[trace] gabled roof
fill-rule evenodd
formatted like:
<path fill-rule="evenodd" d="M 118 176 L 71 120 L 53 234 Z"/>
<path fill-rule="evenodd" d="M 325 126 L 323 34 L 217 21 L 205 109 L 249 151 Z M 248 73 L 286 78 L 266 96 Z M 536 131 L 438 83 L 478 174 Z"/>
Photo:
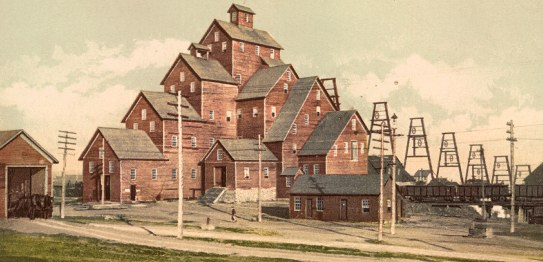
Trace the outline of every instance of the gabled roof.
<path fill-rule="evenodd" d="M 105 140 L 111 148 L 119 160 L 166 160 L 163 155 L 150 138 L 145 131 L 141 130 L 99 127 L 87 146 L 80 156 L 79 160 L 83 160 L 88 151 L 99 133 L 103 136 Z"/>
<path fill-rule="evenodd" d="M 199 79 L 208 81 L 225 83 L 228 84 L 237 85 L 237 83 L 232 77 L 217 60 L 209 60 L 202 58 L 200 58 L 187 54 L 180 53 L 166 74 L 160 84 L 164 84 L 165 80 L 171 73 L 177 63 L 181 60 L 185 62 L 186 64 Z"/>
<path fill-rule="evenodd" d="M 403 165 L 400 160 L 396 156 L 396 164 L 400 172 L 396 172 L 396 182 L 415 182 L 415 180 L 405 169 Z M 371 155 L 373 156 L 368 156 L 368 175 L 379 175 L 381 167 L 381 160 L 380 156 Z M 384 160 L 385 174 L 388 174 L 388 169 L 392 164 L 392 155 L 385 155 Z"/>
<path fill-rule="evenodd" d="M 222 146 L 233 159 L 235 161 L 258 161 L 258 140 L 254 139 L 219 139 L 217 143 L 222 145 Z M 262 143 L 262 161 L 278 161 L 277 157 Z"/>
<path fill-rule="evenodd" d="M 261 57 L 262 63 L 268 65 L 269 67 L 273 67 L 282 65 L 286 64 L 280 59 L 273 59 L 266 57 Z"/>
<path fill-rule="evenodd" d="M 284 141 L 295 119 L 303 105 L 312 88 L 314 83 L 317 81 L 317 77 L 308 77 L 304 78 L 301 78 L 297 80 L 279 114 L 277 118 L 271 127 L 263 141 L 266 142 L 273 142 Z"/>
<path fill-rule="evenodd" d="M 247 7 L 237 4 L 232 4 L 232 6 L 228 9 L 228 13 L 230 13 L 232 9 L 234 9 L 248 13 L 255 15 L 253 14 L 255 14 L 253 10 L 251 8 Z"/>
<path fill-rule="evenodd" d="M 140 98 L 146 99 L 152 107 L 162 120 L 177 120 L 177 95 L 171 93 L 148 91 L 141 91 L 131 107 L 123 119 L 122 123 L 126 122 L 127 119 L 135 107 Z M 195 121 L 203 121 L 198 113 L 187 100 L 185 97 L 182 97 L 181 103 L 182 105 L 182 114 L 185 118 L 182 120 Z"/>
<path fill-rule="evenodd" d="M 193 48 L 200 50 L 203 50 L 210 51 L 209 47 L 206 46 L 198 43 L 191 43 L 191 44 L 188 49 L 189 50 L 191 50 Z"/>
<path fill-rule="evenodd" d="M 215 19 L 204 36 L 205 37 L 214 24 L 216 24 L 223 29 L 228 36 L 233 39 L 264 46 L 271 47 L 279 49 L 283 49 L 281 45 L 275 41 L 269 33 L 265 31 L 247 27 L 241 26 L 228 22 Z M 203 37 L 202 39 L 200 42 L 203 42 Z"/>
<path fill-rule="evenodd" d="M 379 191 L 380 177 L 375 175 L 303 175 L 297 177 L 290 190 L 290 194 L 313 195 L 379 195 Z"/>
<path fill-rule="evenodd" d="M 292 65 L 287 64 L 273 67 L 260 69 L 251 76 L 236 99 L 237 100 L 243 100 L 259 98 L 265 98 L 266 96 L 275 85 L 288 68 L 289 69 Z"/>
<path fill-rule="evenodd" d="M 303 174 L 299 167 L 288 167 L 283 170 L 283 172 L 279 175 L 282 176 L 296 176 L 298 174 Z"/>
<path fill-rule="evenodd" d="M 27 133 L 23 130 L 21 129 L 17 129 L 19 130 L 12 130 L 0 131 L 0 149 L 1 149 L 8 145 L 11 141 L 15 140 L 18 136 L 23 136 L 27 142 L 31 143 L 30 145 L 38 151 L 43 157 L 47 159 L 52 163 L 56 164 L 60 162 L 52 155 L 48 152 L 35 140 Z"/>
<path fill-rule="evenodd" d="M 527 185 L 543 185 L 543 163 L 542 163 L 530 174 L 524 179 L 524 184 Z"/>
<path fill-rule="evenodd" d="M 356 110 L 351 110 L 347 111 L 336 111 L 328 112 L 319 123 L 313 131 L 301 150 L 298 154 L 299 156 L 316 155 L 326 155 L 332 147 L 345 128 L 349 123 L 350 119 L 356 114 Z"/>

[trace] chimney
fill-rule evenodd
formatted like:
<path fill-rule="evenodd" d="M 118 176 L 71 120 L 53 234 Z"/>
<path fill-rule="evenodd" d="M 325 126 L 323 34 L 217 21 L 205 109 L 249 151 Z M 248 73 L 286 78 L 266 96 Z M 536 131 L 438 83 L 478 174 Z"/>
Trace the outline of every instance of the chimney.
<path fill-rule="evenodd" d="M 255 13 L 249 8 L 247 7 L 236 4 L 232 4 L 228 11 L 230 15 L 230 22 L 236 25 L 251 28 L 253 28 L 253 21 Z"/>

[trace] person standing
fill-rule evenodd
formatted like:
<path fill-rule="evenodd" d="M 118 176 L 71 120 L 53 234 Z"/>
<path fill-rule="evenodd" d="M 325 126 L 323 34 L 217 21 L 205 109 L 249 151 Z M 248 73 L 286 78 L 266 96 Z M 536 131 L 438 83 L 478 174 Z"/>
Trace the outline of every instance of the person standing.
<path fill-rule="evenodd" d="M 231 218 L 232 222 L 237 222 L 237 220 L 236 211 L 234 207 L 232 207 L 231 214 Z"/>

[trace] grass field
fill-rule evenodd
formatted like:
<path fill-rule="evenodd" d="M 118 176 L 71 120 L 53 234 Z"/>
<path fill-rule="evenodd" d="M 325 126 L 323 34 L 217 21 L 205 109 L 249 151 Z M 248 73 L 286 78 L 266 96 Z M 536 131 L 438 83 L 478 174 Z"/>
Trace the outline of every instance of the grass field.
<path fill-rule="evenodd" d="M 179 251 L 135 245 L 117 243 L 88 238 L 59 235 L 25 234 L 8 230 L 0 229 L 0 247 L 1 261 L 294 261 L 292 260 L 271 259 L 252 257 L 242 257 Z"/>

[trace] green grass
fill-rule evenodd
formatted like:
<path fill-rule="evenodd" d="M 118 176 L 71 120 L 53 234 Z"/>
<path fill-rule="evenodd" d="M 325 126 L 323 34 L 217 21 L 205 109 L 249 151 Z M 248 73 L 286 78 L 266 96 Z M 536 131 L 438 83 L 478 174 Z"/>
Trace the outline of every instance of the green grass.
<path fill-rule="evenodd" d="M 0 229 L 0 252 L 2 261 L 294 261 L 290 260 L 272 259 L 252 257 L 242 257 L 212 254 L 197 252 L 189 252 L 127 244 L 123 244 L 88 238 L 59 235 L 26 234 L 15 232 L 10 230 Z"/>
<path fill-rule="evenodd" d="M 379 252 L 367 252 L 352 248 L 342 248 L 325 246 L 301 244 L 285 243 L 262 242 L 256 241 L 234 240 L 226 240 L 211 238 L 185 237 L 185 239 L 201 241 L 221 243 L 247 247 L 262 248 L 278 249 L 308 252 L 343 255 L 378 258 L 388 258 L 407 259 L 432 262 L 450 261 L 457 262 L 465 262 L 488 261 L 490 260 L 480 260 L 457 258 L 451 257 L 429 256 L 405 253 Z"/>
<path fill-rule="evenodd" d="M 262 236 L 275 236 L 280 235 L 276 232 L 272 231 L 261 230 L 250 228 L 229 227 L 221 227 L 219 226 L 215 228 L 216 231 L 221 232 L 229 232 L 247 234 L 254 234 Z"/>

